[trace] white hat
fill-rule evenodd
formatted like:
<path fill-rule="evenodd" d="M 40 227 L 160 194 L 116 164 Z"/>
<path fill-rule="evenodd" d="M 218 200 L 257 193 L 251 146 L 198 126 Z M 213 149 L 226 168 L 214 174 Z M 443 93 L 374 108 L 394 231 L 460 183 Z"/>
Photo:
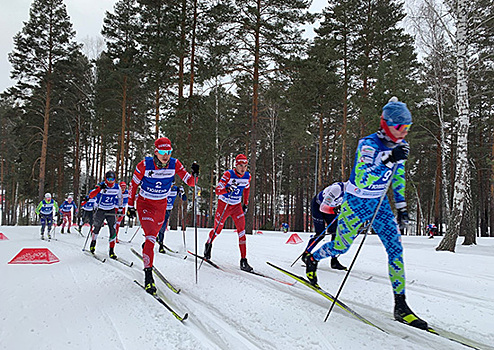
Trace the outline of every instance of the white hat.
<path fill-rule="evenodd" d="M 46 193 L 45 196 L 45 198 L 51 198 L 52 197 L 51 193 Z"/>

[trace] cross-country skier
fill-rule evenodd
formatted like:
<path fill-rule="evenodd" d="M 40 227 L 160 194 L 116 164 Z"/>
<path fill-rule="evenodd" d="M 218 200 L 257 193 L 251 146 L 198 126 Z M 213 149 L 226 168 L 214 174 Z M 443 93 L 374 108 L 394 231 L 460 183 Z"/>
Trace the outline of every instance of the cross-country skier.
<path fill-rule="evenodd" d="M 333 241 L 336 235 L 337 221 L 340 206 L 343 201 L 346 186 L 348 182 L 335 182 L 314 196 L 311 202 L 311 211 L 315 232 L 308 242 L 304 255 L 310 254 L 317 245 L 325 236 L 324 232 L 327 225 L 330 225 L 326 231 L 331 234 Z M 346 267 L 339 262 L 337 256 L 332 256 L 330 264 L 331 268 L 339 270 L 346 270 Z"/>
<path fill-rule="evenodd" d="M 434 224 L 431 224 L 427 225 L 427 231 L 429 235 L 429 239 L 433 239 L 435 234 L 437 234 L 437 226 Z"/>
<path fill-rule="evenodd" d="M 38 205 L 35 211 L 36 214 L 40 216 L 41 228 L 41 239 L 44 239 L 45 226 L 47 226 L 48 239 L 52 238 L 51 237 L 50 233 L 53 222 L 53 216 L 55 212 L 58 212 L 59 208 L 57 203 L 52 197 L 50 193 L 46 193 L 44 198 Z"/>
<path fill-rule="evenodd" d="M 123 181 L 119 183 L 122 193 L 123 205 L 122 210 L 119 210 L 118 213 L 116 221 L 116 231 L 117 235 L 116 242 L 119 243 L 118 236 L 120 226 L 123 220 L 124 220 L 126 208 L 127 207 L 129 194 L 127 188 L 127 184 Z"/>
<path fill-rule="evenodd" d="M 74 211 L 74 217 L 75 217 L 78 211 L 78 210 L 77 206 L 73 200 L 73 196 L 69 195 L 65 201 L 62 204 L 59 209 L 63 219 L 63 222 L 61 228 L 61 232 L 63 235 L 65 225 L 67 224 L 68 229 L 67 230 L 68 233 L 70 233 L 70 229 L 72 222 L 72 208 Z"/>
<path fill-rule="evenodd" d="M 281 227 L 283 232 L 286 233 L 289 231 L 289 227 L 288 223 L 282 223 Z"/>
<path fill-rule="evenodd" d="M 92 228 L 93 224 L 93 213 L 95 208 L 96 202 L 96 197 L 92 198 L 89 198 L 89 196 L 85 196 L 81 202 L 81 211 L 82 215 L 79 224 L 79 232 L 82 232 L 82 228 L 85 223 L 88 223 Z"/>
<path fill-rule="evenodd" d="M 109 257 L 113 259 L 117 259 L 117 256 L 114 251 L 116 239 L 116 214 L 117 210 L 122 209 L 123 202 L 121 189 L 116 181 L 116 175 L 114 171 L 107 171 L 105 174 L 105 179 L 100 183 L 89 194 L 89 198 L 96 198 L 96 207 L 93 219 L 93 223 L 94 227 L 92 233 L 92 240 L 90 244 L 90 251 L 94 253 L 98 234 L 103 225 L 106 219 L 110 233 L 109 240 Z"/>
<path fill-rule="evenodd" d="M 354 164 L 341 208 L 335 240 L 327 243 L 314 253 L 303 257 L 306 264 L 306 274 L 312 284 L 317 285 L 316 271 L 318 262 L 324 258 L 331 257 L 347 252 L 357 235 L 364 222 L 371 220 L 381 197 L 385 196 L 373 223 L 372 227 L 379 237 L 387 252 L 389 275 L 395 299 L 394 316 L 396 320 L 421 329 L 427 329 L 427 322 L 421 319 L 410 309 L 405 300 L 405 277 L 403 251 L 401 240 L 400 229 L 404 229 L 409 219 L 404 195 L 405 187 L 405 171 L 404 164 L 408 157 L 409 151 L 409 145 L 404 139 L 412 123 L 412 116 L 405 104 L 394 97 L 383 108 L 379 131 L 364 138 L 359 141 Z M 384 192 L 395 167 L 396 172 L 391 180 L 397 211 L 397 221 L 393 214 L 390 204 Z"/>
<path fill-rule="evenodd" d="M 182 201 L 188 201 L 183 186 L 178 187 L 175 185 L 173 185 L 170 190 L 169 194 L 167 198 L 167 205 L 166 210 L 165 219 L 161 228 L 158 234 L 157 241 L 159 245 L 159 253 L 165 253 L 164 244 L 164 234 L 166 230 L 169 218 L 174 205 L 175 200 L 178 194 Z"/>
<path fill-rule="evenodd" d="M 171 141 L 167 137 L 162 137 L 155 141 L 154 157 L 147 157 L 136 166 L 129 188 L 129 198 L 127 214 L 130 220 L 136 217 L 136 203 L 137 205 L 137 213 L 145 235 L 145 242 L 143 246 L 143 255 L 145 278 L 145 290 L 151 294 L 156 294 L 156 288 L 152 272 L 154 254 L 153 250 L 157 235 L 164 222 L 167 204 L 167 199 L 176 173 L 188 186 L 195 186 L 195 178 L 199 173 L 199 166 L 196 162 L 192 166 L 192 175 L 188 173 L 179 160 L 171 157 L 172 149 Z M 137 192 L 140 185 L 139 194 Z"/>
<path fill-rule="evenodd" d="M 247 212 L 249 196 L 251 176 L 247 170 L 248 164 L 248 158 L 243 154 L 238 154 L 235 160 L 235 165 L 234 169 L 228 170 L 224 173 L 215 190 L 216 195 L 218 195 L 218 203 L 214 223 L 214 228 L 210 231 L 208 240 L 205 244 L 204 257 L 209 260 L 211 257 L 212 244 L 214 240 L 221 232 L 227 218 L 231 215 L 238 233 L 239 246 L 241 258 L 240 261 L 240 269 L 251 272 L 254 269 L 248 264 L 246 256 L 245 214 Z"/>

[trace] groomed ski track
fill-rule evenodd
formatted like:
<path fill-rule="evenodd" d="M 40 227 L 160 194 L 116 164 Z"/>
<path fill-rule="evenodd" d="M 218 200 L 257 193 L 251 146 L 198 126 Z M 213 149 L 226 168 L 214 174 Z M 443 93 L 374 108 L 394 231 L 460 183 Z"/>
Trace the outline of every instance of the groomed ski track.
<path fill-rule="evenodd" d="M 141 290 L 132 280 L 143 280 L 142 264 L 130 251 L 130 246 L 139 251 L 144 238 L 139 233 L 131 244 L 117 244 L 115 250 L 118 256 L 135 263 L 132 269 L 108 258 L 104 264 L 81 252 L 85 238 L 75 233 L 62 235 L 57 231 L 57 241 L 46 242 L 39 239 L 39 226 L 25 227 L 0 227 L 9 240 L 0 242 L 1 265 L 0 349 L 101 349 L 167 348 L 172 349 L 377 349 L 468 349 L 461 345 L 392 321 L 392 296 L 388 279 L 385 253 L 377 237 L 370 236 L 342 293 L 342 300 L 364 316 L 390 330 L 392 334 L 384 334 L 335 309 L 327 322 L 322 322 L 330 303 L 319 295 L 301 285 L 288 286 L 237 270 L 239 259 L 237 235 L 226 229 L 213 243 L 212 259 L 228 271 L 219 271 L 204 263 L 195 284 L 194 256 L 183 259 L 185 255 L 181 231 L 166 232 L 166 245 L 184 254 L 160 254 L 155 249 L 155 265 L 171 283 L 183 291 L 176 295 L 155 277 L 157 285 L 166 297 L 166 302 L 181 314 L 188 312 L 190 317 L 182 323 Z M 486 241 L 485 247 L 479 240 L 478 253 L 471 246 L 456 255 L 432 252 L 435 243 L 425 237 L 404 237 L 408 300 L 413 310 L 435 326 L 454 332 L 486 345 L 486 349 L 493 349 L 494 339 L 489 326 L 494 320 L 493 274 L 485 266 L 494 263 L 494 258 L 488 254 L 494 249 L 494 242 Z M 268 260 L 302 275 L 304 268 L 298 263 L 288 268 L 304 245 L 286 245 L 289 234 L 266 232 L 262 235 L 247 236 L 249 262 L 257 271 L 283 279 L 281 275 L 264 263 Z M 60 263 L 49 265 L 6 265 L 24 247 L 47 247 L 60 259 Z M 319 277 L 321 286 L 334 294 L 345 273 L 328 269 L 329 260 L 320 264 Z M 102 257 L 108 257 L 108 231 L 104 227 L 95 250 Z M 456 269 L 454 259 L 467 258 L 475 272 L 467 267 Z M 201 253 L 209 229 L 199 229 L 199 253 Z M 187 249 L 194 250 L 193 228 L 187 230 Z M 339 259 L 348 266 L 354 253 L 353 246 L 351 251 Z M 134 232 L 131 228 L 126 236 L 120 231 L 119 239 L 128 240 Z M 299 234 L 306 243 L 309 234 Z M 481 289 L 473 294 L 472 289 Z"/>

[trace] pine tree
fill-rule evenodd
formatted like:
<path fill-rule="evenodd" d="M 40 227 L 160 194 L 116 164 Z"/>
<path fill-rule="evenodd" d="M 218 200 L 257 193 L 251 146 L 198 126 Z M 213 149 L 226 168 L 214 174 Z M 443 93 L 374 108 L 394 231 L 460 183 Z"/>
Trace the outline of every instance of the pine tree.
<path fill-rule="evenodd" d="M 53 71 L 56 64 L 61 60 L 66 59 L 80 47 L 74 41 L 75 35 L 63 0 L 35 0 L 31 6 L 29 19 L 21 31 L 14 36 L 14 51 L 8 55 L 13 68 L 11 78 L 17 81 L 16 90 L 20 97 L 29 98 L 32 94 L 34 89 L 43 87 L 44 93 L 44 110 L 43 133 L 39 171 L 38 196 L 42 197 L 44 192 L 50 117 L 51 111 L 51 97 L 53 86 Z"/>

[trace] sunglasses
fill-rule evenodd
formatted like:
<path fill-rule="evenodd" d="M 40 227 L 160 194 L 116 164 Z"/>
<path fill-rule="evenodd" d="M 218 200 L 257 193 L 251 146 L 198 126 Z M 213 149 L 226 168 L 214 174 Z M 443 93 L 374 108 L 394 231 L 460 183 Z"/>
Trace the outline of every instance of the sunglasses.
<path fill-rule="evenodd" d="M 161 155 L 171 155 L 172 151 L 173 150 L 157 150 L 157 152 Z"/>
<path fill-rule="evenodd" d="M 110 182 L 115 181 L 115 177 L 110 177 L 108 178 L 105 179 Z"/>
<path fill-rule="evenodd" d="M 392 127 L 401 132 L 408 131 L 410 128 L 412 124 L 397 124 L 399 125 L 395 125 Z"/>

